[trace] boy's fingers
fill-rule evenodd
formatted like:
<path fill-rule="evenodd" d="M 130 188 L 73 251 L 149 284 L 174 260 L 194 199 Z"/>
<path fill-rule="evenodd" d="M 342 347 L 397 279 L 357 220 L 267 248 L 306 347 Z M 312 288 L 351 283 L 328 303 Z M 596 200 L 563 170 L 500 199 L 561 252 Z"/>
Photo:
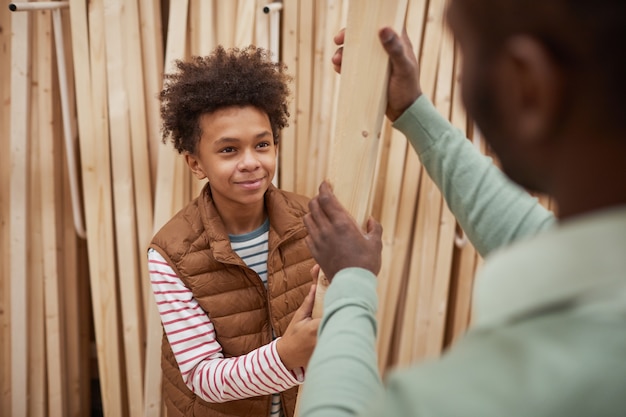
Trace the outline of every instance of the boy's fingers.
<path fill-rule="evenodd" d="M 345 38 L 345 28 L 342 28 L 334 37 L 333 39 L 335 44 L 339 46 L 343 45 Z"/>

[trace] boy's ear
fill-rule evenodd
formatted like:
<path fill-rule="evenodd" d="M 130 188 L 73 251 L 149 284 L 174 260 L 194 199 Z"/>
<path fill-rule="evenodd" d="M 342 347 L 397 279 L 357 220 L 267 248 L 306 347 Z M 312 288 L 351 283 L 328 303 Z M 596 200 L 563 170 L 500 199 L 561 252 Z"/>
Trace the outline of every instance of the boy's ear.
<path fill-rule="evenodd" d="M 201 180 L 208 177 L 206 175 L 197 158 L 193 155 L 189 153 L 185 153 L 185 160 L 193 174 L 200 180 Z"/>

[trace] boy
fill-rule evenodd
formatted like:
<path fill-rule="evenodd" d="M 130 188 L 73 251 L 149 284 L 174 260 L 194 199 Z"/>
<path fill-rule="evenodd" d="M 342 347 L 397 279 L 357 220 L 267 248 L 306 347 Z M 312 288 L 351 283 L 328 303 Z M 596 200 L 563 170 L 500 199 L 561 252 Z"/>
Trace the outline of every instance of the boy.
<path fill-rule="evenodd" d="M 293 416 L 297 387 L 303 380 L 306 365 L 314 347 L 319 320 L 310 319 L 315 290 L 310 277 L 314 263 L 304 241 L 307 234 L 302 220 L 307 210 L 308 198 L 277 189 L 271 182 L 275 173 L 280 130 L 287 125 L 288 76 L 282 65 L 272 62 L 265 50 L 251 46 L 244 49 L 216 48 L 211 55 L 177 63 L 178 72 L 166 75 L 164 87 L 160 95 L 164 142 L 169 137 L 197 179 L 209 179 L 200 195 L 172 218 L 154 237 L 149 252 L 151 283 L 164 328 L 162 348 L 163 392 L 169 416 Z"/>

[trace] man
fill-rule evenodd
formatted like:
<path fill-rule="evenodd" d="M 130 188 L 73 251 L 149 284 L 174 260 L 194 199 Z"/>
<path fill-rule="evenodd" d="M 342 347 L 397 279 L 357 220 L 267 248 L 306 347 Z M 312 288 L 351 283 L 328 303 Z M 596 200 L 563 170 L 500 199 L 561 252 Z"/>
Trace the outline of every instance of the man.
<path fill-rule="evenodd" d="M 391 69 L 387 115 L 412 143 L 430 175 L 441 189 L 452 211 L 486 260 L 475 287 L 475 320 L 465 337 L 449 349 L 440 359 L 391 373 L 384 385 L 378 375 L 375 350 L 376 274 L 380 269 L 381 227 L 371 219 L 364 234 L 337 200 L 326 182 L 320 186 L 320 194 L 309 203 L 311 213 L 305 218 L 312 254 L 332 283 L 325 296 L 324 314 L 301 401 L 301 416 L 542 416 L 626 416 L 626 119 L 625 92 L 626 52 L 620 41 L 626 38 L 626 3 L 619 0 L 540 1 L 522 0 L 451 0 L 447 16 L 464 56 L 463 97 L 467 109 L 498 156 L 507 176 L 522 187 L 550 194 L 559 206 L 559 220 L 541 208 L 533 198 L 498 172 L 488 160 L 480 156 L 433 109 L 416 82 L 417 65 L 408 41 L 386 28 L 380 31 L 380 39 L 390 57 Z M 340 53 L 333 62 L 340 66 Z"/>

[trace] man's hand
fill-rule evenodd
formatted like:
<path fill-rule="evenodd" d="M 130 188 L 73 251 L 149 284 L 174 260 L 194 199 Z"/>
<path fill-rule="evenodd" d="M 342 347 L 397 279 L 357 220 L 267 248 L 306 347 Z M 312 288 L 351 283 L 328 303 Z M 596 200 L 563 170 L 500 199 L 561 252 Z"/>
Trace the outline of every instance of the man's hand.
<path fill-rule="evenodd" d="M 422 93 L 419 81 L 419 68 L 413 47 L 406 31 L 403 31 L 402 37 L 398 36 L 391 28 L 385 27 L 379 31 L 379 38 L 383 47 L 389 56 L 390 60 L 390 73 L 388 89 L 388 101 L 386 115 L 391 121 L 395 121 Z M 345 30 L 341 30 L 334 38 L 334 41 L 339 47 L 332 58 L 332 62 L 336 71 L 340 74 L 343 51 L 343 46 L 345 38 Z"/>
<path fill-rule="evenodd" d="M 330 282 L 335 274 L 342 269 L 350 267 L 360 267 L 368 270 L 376 275 L 380 270 L 382 261 L 381 257 L 382 247 L 382 226 L 371 217 L 368 221 L 366 234 L 337 199 L 328 183 L 324 181 L 320 186 L 318 195 L 311 200 L 309 204 L 310 213 L 305 216 L 304 221 L 309 233 L 306 239 L 307 244 L 314 258 Z"/>
<path fill-rule="evenodd" d="M 285 367 L 290 370 L 301 367 L 306 368 L 311 356 L 317 340 L 317 332 L 321 319 L 315 319 L 311 317 L 315 297 L 316 285 L 312 285 L 310 290 L 302 304 L 295 313 L 283 336 L 277 342 L 276 349 Z M 320 268 L 315 265 L 311 271 L 315 281 Z"/>

